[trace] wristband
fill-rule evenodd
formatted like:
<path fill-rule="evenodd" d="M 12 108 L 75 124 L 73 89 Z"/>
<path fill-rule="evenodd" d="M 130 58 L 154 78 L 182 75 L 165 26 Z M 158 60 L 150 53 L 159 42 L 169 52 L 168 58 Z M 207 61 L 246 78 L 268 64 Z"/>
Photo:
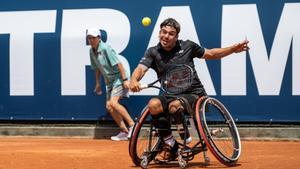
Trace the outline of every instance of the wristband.
<path fill-rule="evenodd" d="M 121 80 L 126 81 L 129 79 L 127 78 Z"/>

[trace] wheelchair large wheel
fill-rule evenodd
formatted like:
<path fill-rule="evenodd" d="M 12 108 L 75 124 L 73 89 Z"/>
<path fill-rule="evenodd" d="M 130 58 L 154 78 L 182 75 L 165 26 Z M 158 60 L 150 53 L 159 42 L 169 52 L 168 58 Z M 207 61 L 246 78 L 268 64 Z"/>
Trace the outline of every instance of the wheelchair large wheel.
<path fill-rule="evenodd" d="M 221 102 L 214 98 L 208 97 L 202 97 L 197 100 L 196 106 L 196 117 L 197 125 L 199 129 L 201 136 L 205 142 L 208 148 L 215 157 L 222 163 L 227 166 L 232 166 L 236 164 L 238 160 L 241 153 L 241 146 L 240 137 L 235 123 L 232 117 L 229 112 L 226 108 Z"/>
<path fill-rule="evenodd" d="M 136 122 L 129 144 L 129 153 L 131 158 L 133 162 L 136 166 L 142 166 L 142 168 L 147 168 L 144 166 L 147 166 L 156 156 L 160 150 L 162 146 L 162 143 L 155 129 L 152 124 L 152 120 L 149 109 L 146 106 L 142 112 L 141 116 L 137 122 Z"/>

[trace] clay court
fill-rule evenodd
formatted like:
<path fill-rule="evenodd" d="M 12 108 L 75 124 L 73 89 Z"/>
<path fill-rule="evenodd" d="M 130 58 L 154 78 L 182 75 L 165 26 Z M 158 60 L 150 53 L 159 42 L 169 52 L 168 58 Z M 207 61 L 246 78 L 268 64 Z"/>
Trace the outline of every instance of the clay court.
<path fill-rule="evenodd" d="M 2 137 L 0 140 L 0 169 L 117 169 L 140 168 L 134 166 L 128 154 L 128 141 L 114 142 L 109 140 L 99 139 L 65 138 L 48 138 L 26 137 Z M 237 166 L 230 168 L 237 169 L 298 169 L 300 165 L 300 141 L 258 141 L 242 140 L 242 154 Z M 208 165 L 204 165 L 202 155 L 198 155 L 193 161 L 189 163 L 189 168 L 228 168 L 218 162 L 209 154 L 212 162 Z M 148 168 L 179 168 L 177 163 L 174 163 L 166 165 L 159 165 L 151 163 Z"/>

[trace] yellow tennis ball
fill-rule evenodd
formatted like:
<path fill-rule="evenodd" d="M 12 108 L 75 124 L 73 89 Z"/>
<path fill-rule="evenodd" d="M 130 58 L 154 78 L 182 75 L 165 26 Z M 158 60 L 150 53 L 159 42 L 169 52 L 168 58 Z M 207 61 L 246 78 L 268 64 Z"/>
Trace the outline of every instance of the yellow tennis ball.
<path fill-rule="evenodd" d="M 151 19 L 148 17 L 144 17 L 142 20 L 142 22 L 143 26 L 147 27 L 148 26 L 151 24 Z"/>

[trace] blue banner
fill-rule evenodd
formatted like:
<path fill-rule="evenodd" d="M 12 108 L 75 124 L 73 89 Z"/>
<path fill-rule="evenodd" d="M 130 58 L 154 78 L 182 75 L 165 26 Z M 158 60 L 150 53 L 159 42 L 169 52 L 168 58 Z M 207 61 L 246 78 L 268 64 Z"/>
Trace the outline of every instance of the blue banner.
<path fill-rule="evenodd" d="M 105 108 L 105 94 L 98 96 L 93 92 L 95 85 L 95 75 L 90 66 L 89 53 L 89 47 L 86 42 L 85 33 L 87 28 L 94 27 L 101 29 L 104 40 L 116 50 L 123 65 L 132 73 L 146 49 L 157 44 L 159 27 L 160 23 L 168 17 L 172 17 L 179 21 L 181 25 L 180 39 L 189 39 L 207 48 L 226 47 L 245 39 L 249 40 L 250 51 L 231 55 L 221 60 L 211 60 L 195 59 L 195 63 L 198 74 L 208 94 L 218 99 L 226 105 L 236 121 L 241 122 L 300 122 L 299 104 L 300 100 L 300 0 L 290 1 L 279 0 L 275 1 L 243 0 L 225 0 L 221 1 L 201 0 L 181 1 L 177 0 L 137 1 L 122 1 L 118 0 L 104 1 L 79 0 L 71 1 L 64 0 L 58 1 L 47 1 L 29 0 L 25 2 L 20 0 L 0 1 L 0 120 L 97 120 L 110 118 Z M 154 89 L 143 91 L 139 93 L 130 93 L 130 98 L 122 101 L 128 108 L 132 117 L 138 116 L 140 112 L 150 98 L 159 93 Z M 149 71 L 142 80 L 143 83 L 153 81 L 156 77 L 153 71 Z M 141 22 L 142 18 L 147 16 L 151 18 L 151 23 L 148 27 L 144 27 Z M 101 84 L 104 92 L 105 85 Z"/>

